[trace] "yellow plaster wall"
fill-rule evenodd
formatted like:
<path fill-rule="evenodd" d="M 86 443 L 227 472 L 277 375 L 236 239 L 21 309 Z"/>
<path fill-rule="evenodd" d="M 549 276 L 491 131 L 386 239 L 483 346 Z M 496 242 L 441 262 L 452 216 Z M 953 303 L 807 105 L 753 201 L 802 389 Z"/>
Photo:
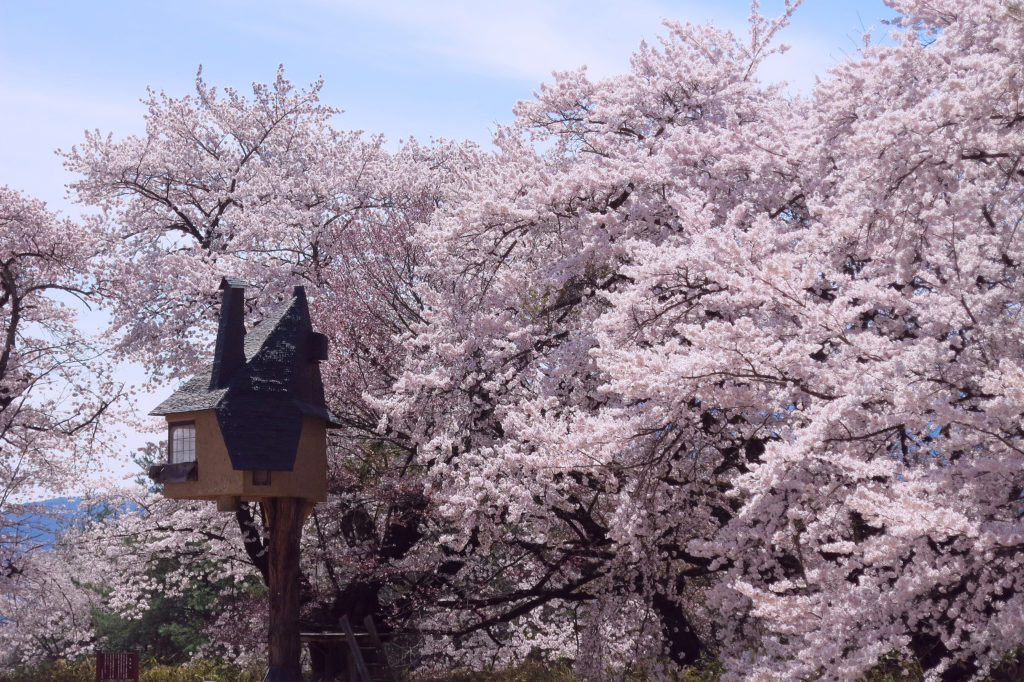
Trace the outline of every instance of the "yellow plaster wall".
<path fill-rule="evenodd" d="M 197 480 L 164 484 L 164 495 L 169 498 L 210 500 L 235 497 L 248 501 L 254 501 L 269 497 L 297 497 L 312 501 L 326 501 L 326 427 L 322 420 L 310 416 L 304 417 L 294 471 L 270 471 L 270 485 L 253 485 L 253 471 L 233 470 L 216 418 L 215 410 L 210 410 L 175 414 L 167 417 L 167 423 L 194 421 L 196 426 L 196 442 Z"/>
<path fill-rule="evenodd" d="M 270 485 L 253 485 L 253 472 L 245 471 L 244 490 L 241 496 L 243 500 L 256 500 L 268 497 L 296 497 L 314 501 L 326 501 L 326 427 L 321 419 L 305 416 L 293 471 L 270 471 Z"/>
<path fill-rule="evenodd" d="M 169 498 L 178 499 L 214 499 L 221 496 L 242 494 L 243 486 L 243 472 L 234 470 L 231 465 L 227 450 L 217 422 L 215 411 L 211 409 L 200 411 L 181 413 L 166 416 L 168 424 L 180 422 L 194 421 L 196 428 L 196 457 L 198 477 L 196 481 L 170 482 L 164 484 L 164 495 Z"/>

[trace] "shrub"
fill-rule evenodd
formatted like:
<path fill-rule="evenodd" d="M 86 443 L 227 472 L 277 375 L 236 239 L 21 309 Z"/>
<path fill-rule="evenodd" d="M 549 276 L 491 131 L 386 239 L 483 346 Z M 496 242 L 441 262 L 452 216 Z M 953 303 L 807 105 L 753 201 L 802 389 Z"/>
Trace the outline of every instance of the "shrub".
<path fill-rule="evenodd" d="M 242 668 L 220 661 L 208 659 L 198 659 L 179 665 L 166 665 L 149 658 L 145 658 L 140 661 L 140 682 L 203 682 L 207 680 L 215 680 L 219 682 L 249 682 L 262 677 L 262 671 Z M 5 672 L 0 672 L 0 682 L 95 682 L 95 656 L 89 655 L 71 661 L 60 659 L 30 667 L 24 666 Z"/>

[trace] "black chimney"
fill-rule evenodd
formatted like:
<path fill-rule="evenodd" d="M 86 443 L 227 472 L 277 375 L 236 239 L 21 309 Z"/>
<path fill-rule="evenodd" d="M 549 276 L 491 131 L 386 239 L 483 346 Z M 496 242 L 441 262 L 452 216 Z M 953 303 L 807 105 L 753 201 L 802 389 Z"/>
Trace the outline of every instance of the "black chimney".
<path fill-rule="evenodd" d="M 247 285 L 244 281 L 233 277 L 224 277 L 220 285 L 223 294 L 219 325 L 210 384 L 211 389 L 223 388 L 227 386 L 234 372 L 245 363 L 244 348 L 245 329 L 244 324 L 244 290 Z"/>

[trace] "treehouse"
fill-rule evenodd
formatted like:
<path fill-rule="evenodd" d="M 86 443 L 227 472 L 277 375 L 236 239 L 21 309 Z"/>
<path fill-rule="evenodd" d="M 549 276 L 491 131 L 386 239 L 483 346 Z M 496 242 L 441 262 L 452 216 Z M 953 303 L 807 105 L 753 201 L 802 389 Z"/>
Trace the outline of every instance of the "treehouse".
<path fill-rule="evenodd" d="M 150 467 L 148 476 L 163 485 L 166 498 L 216 500 L 221 511 L 234 511 L 238 501 L 260 501 L 276 497 L 298 498 L 310 503 L 326 500 L 326 429 L 337 425 L 326 405 L 319 363 L 327 357 L 327 337 L 312 330 L 304 288 L 296 286 L 289 301 L 246 333 L 244 321 L 244 283 L 234 278 L 222 279 L 223 298 L 212 364 L 155 408 L 150 414 L 165 417 L 168 425 L 167 461 Z"/>

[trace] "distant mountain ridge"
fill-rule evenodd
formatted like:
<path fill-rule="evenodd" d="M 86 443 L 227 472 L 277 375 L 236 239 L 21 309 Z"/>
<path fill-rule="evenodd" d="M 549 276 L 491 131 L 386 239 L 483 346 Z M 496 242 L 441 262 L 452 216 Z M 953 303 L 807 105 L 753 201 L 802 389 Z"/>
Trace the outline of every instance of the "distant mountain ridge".
<path fill-rule="evenodd" d="M 17 505 L 17 512 L 5 512 L 0 529 L 0 535 L 5 543 L 12 543 L 26 548 L 37 547 L 51 548 L 59 533 L 80 516 L 81 496 L 60 497 Z"/>
<path fill-rule="evenodd" d="M 59 497 L 17 505 L 18 512 L 6 512 L 0 524 L 0 542 L 13 544 L 23 549 L 40 548 L 48 549 L 52 547 L 59 534 L 90 517 L 110 511 L 105 502 L 92 502 L 81 496 Z M 137 506 L 127 500 L 116 513 L 136 510 Z"/>

